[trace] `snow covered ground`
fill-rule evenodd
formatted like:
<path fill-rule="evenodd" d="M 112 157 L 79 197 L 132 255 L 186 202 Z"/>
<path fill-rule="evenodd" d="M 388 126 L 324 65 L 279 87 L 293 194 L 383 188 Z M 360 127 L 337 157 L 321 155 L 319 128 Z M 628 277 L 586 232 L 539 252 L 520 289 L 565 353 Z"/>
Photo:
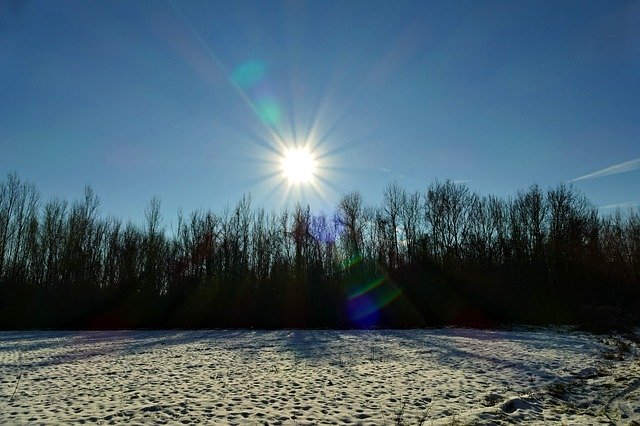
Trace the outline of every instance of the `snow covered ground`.
<path fill-rule="evenodd" d="M 640 424 L 640 352 L 634 341 L 618 336 L 598 336 L 564 330 L 497 331 L 453 329 L 382 331 L 126 331 L 104 332 L 0 332 L 0 424 L 49 423 L 114 423 L 319 424 L 409 424 L 548 423 L 589 424 L 599 423 Z"/>

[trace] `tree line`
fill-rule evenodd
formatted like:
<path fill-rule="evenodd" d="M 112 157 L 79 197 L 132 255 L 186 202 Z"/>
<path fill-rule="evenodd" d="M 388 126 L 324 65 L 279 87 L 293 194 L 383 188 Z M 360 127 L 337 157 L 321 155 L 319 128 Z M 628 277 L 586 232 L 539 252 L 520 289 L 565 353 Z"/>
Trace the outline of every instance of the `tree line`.
<path fill-rule="evenodd" d="M 342 196 L 332 214 L 316 213 L 301 205 L 272 212 L 253 207 L 249 195 L 221 211 L 197 210 L 187 215 L 179 213 L 176 228 L 169 233 L 163 221 L 159 198 L 150 199 L 142 226 L 101 215 L 98 196 L 87 186 L 81 199 L 71 202 L 57 198 L 43 202 L 36 187 L 11 173 L 0 184 L 0 328 L 242 327 L 416 327 L 449 324 L 488 326 L 495 324 L 574 324 L 604 328 L 638 323 L 640 308 L 640 213 L 638 209 L 604 215 L 573 187 L 562 184 L 546 191 L 535 185 L 507 199 L 474 193 L 463 183 L 435 181 L 423 192 L 409 192 L 394 182 L 384 187 L 381 205 L 367 206 L 357 191 Z"/>

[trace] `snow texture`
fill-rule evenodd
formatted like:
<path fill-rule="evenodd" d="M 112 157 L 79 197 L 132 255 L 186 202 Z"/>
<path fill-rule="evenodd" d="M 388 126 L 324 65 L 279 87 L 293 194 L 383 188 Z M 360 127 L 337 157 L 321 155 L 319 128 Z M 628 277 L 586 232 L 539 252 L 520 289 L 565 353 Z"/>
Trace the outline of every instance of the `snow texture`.
<path fill-rule="evenodd" d="M 299 424 L 505 424 L 515 423 L 632 424 L 640 423 L 640 359 L 635 338 L 612 335 L 600 336 L 566 330 L 535 329 L 515 331 L 494 331 L 452 328 L 431 330 L 375 331 L 282 330 L 278 331 L 214 331 L 0 332 L 0 424 L 116 423 Z"/>

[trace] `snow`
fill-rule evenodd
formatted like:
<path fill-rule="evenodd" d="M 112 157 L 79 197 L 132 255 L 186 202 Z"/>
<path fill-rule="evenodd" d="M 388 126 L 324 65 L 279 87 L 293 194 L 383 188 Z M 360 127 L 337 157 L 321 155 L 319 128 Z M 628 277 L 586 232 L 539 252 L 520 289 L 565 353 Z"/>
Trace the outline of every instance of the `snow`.
<path fill-rule="evenodd" d="M 0 332 L 0 424 L 100 422 L 104 424 L 122 423 L 297 424 L 463 424 L 554 423 L 584 424 L 640 422 L 640 358 L 635 340 L 615 335 L 601 336 L 568 330 L 552 329 L 501 331 L 449 328 L 445 329 L 352 331 L 308 330 L 252 331 L 223 330 L 175 331 Z"/>

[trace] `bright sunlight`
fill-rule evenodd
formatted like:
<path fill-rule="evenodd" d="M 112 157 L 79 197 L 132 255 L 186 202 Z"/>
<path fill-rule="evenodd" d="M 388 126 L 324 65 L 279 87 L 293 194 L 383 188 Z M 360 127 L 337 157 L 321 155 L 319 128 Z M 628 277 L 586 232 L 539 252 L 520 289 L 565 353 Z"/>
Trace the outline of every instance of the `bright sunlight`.
<path fill-rule="evenodd" d="M 301 184 L 310 182 L 315 175 L 316 167 L 316 162 L 311 152 L 305 148 L 293 148 L 286 151 L 282 159 L 282 171 L 291 184 Z"/>

